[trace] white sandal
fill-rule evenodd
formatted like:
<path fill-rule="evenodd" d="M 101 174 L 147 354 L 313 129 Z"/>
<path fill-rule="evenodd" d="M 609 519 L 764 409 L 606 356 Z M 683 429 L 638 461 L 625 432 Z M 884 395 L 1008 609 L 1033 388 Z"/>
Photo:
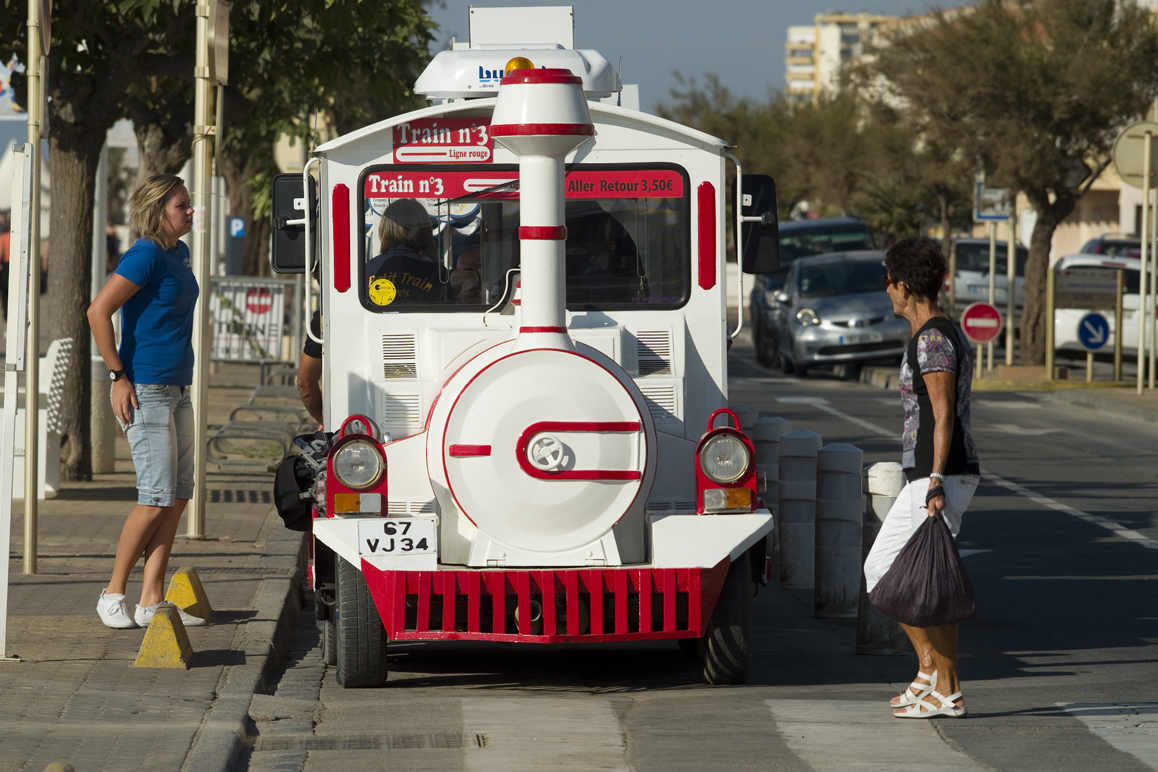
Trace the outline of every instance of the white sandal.
<path fill-rule="evenodd" d="M 894 704 L 890 700 L 890 706 L 894 708 L 902 708 L 916 703 L 933 692 L 936 682 L 937 672 L 935 669 L 931 675 L 919 671 L 916 678 L 923 679 L 928 683 L 922 684 L 915 681 L 900 695 L 900 702 Z"/>
<path fill-rule="evenodd" d="M 922 699 L 906 707 L 900 713 L 894 712 L 894 716 L 898 718 L 905 718 L 926 719 L 936 717 L 963 718 L 967 715 L 967 709 L 964 705 L 957 707 L 953 703 L 964 696 L 959 691 L 947 697 L 933 690 L 930 695 L 941 704 L 937 705 Z"/>

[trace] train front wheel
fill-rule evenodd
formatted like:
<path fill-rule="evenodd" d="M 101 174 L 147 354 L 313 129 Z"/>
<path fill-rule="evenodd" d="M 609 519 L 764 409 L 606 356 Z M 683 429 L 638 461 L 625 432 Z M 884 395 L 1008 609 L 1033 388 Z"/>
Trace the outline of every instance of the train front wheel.
<path fill-rule="evenodd" d="M 746 552 L 732 563 L 706 632 L 699 646 L 700 663 L 704 680 L 710 684 L 741 684 L 747 681 L 750 669 L 753 626 L 753 587 L 751 576 L 750 555 Z"/>
<path fill-rule="evenodd" d="M 335 608 L 337 682 L 345 688 L 379 687 L 387 679 L 386 651 L 387 641 L 385 631 L 363 575 L 358 569 L 343 558 L 338 558 Z"/>

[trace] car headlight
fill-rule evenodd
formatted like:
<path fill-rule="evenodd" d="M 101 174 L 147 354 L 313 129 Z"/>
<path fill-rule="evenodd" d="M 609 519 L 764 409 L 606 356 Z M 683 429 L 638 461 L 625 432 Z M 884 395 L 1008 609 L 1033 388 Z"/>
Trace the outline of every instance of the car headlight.
<path fill-rule="evenodd" d="M 380 481 L 383 470 L 383 459 L 377 448 L 370 442 L 363 440 L 354 440 L 340 447 L 333 459 L 333 469 L 338 482 L 351 489 L 365 489 Z"/>
<path fill-rule="evenodd" d="M 750 454 L 745 444 L 733 435 L 721 434 L 707 440 L 700 453 L 700 465 L 703 472 L 716 484 L 725 484 L 735 482 L 747 472 L 750 460 Z"/>
<path fill-rule="evenodd" d="M 821 322 L 818 316 L 812 309 L 804 308 L 797 312 L 796 317 L 797 321 L 804 327 L 817 325 Z"/>

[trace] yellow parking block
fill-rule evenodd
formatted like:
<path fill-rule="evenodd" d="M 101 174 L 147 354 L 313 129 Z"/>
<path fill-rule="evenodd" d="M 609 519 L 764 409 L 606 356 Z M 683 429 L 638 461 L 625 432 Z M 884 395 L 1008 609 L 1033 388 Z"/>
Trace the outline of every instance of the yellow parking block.
<path fill-rule="evenodd" d="M 66 762 L 53 762 L 45 768 L 44 772 L 75 772 L 74 766 Z"/>
<path fill-rule="evenodd" d="M 156 611 L 147 630 L 138 655 L 134 663 L 134 667 L 189 669 L 193 655 L 193 651 L 183 624 L 176 607 L 162 604 Z"/>
<path fill-rule="evenodd" d="M 170 602 L 182 609 L 188 614 L 199 618 L 209 620 L 212 614 L 212 608 L 197 573 L 196 569 L 192 567 L 181 567 L 174 575 L 165 596 L 165 600 Z"/>

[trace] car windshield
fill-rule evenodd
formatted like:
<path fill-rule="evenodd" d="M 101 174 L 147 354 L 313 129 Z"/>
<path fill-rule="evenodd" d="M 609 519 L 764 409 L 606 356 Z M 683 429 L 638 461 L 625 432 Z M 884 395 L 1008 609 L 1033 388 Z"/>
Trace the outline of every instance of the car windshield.
<path fill-rule="evenodd" d="M 956 270 L 961 271 L 972 271 L 988 275 L 990 250 L 988 243 L 956 243 Z M 998 243 L 996 251 L 996 275 L 1007 275 L 1007 248 L 1005 244 Z M 1028 250 L 1018 246 L 1017 251 L 1016 275 L 1023 278 L 1028 254 Z"/>
<path fill-rule="evenodd" d="M 1137 256 L 1140 252 L 1140 241 L 1125 239 L 1093 239 L 1085 244 L 1081 251 L 1088 254 L 1098 254 L 1111 257 L 1126 256 Z"/>
<path fill-rule="evenodd" d="M 813 263 L 801 266 L 798 279 L 799 293 L 801 298 L 815 298 L 874 292 L 884 292 L 879 281 L 887 274 L 886 268 L 878 262 L 857 260 L 853 261 Z"/>
<path fill-rule="evenodd" d="M 875 250 L 876 246 L 871 233 L 865 224 L 848 224 L 836 226 L 819 226 L 815 228 L 801 228 L 782 231 L 780 237 L 780 256 L 782 265 L 786 265 L 802 257 L 819 254 Z"/>

